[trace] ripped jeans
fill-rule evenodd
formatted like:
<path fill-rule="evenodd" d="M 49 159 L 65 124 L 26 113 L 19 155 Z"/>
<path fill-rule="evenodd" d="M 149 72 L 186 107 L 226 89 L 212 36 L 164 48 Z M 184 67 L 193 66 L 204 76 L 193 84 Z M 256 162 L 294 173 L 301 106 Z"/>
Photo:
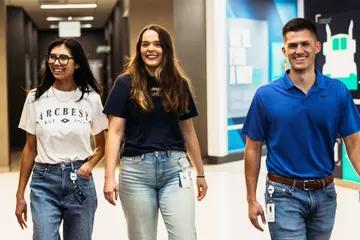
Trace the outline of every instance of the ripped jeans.
<path fill-rule="evenodd" d="M 196 240 L 195 217 L 195 205 L 194 190 L 192 184 L 189 161 L 185 152 L 169 150 L 149 153 L 133 157 L 122 157 L 120 163 L 119 186 L 119 195 L 122 206 L 127 222 L 128 236 L 130 240 L 155 240 L 157 236 L 158 214 L 159 208 L 163 218 L 169 235 L 169 239 L 174 240 Z M 183 187 L 179 177 L 181 172 L 190 178 L 191 184 L 187 187 Z"/>

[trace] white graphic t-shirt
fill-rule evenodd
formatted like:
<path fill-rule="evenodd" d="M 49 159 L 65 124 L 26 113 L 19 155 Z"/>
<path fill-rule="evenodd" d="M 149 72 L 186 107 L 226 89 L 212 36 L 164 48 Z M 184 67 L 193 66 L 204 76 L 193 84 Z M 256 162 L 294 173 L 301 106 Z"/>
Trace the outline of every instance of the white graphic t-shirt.
<path fill-rule="evenodd" d="M 68 92 L 57 90 L 51 86 L 38 100 L 34 101 L 35 97 L 35 89 L 29 92 L 24 105 L 19 125 L 20 128 L 31 134 L 36 135 L 37 139 L 37 155 L 35 159 L 36 162 L 54 164 L 61 162 L 84 160 L 93 154 L 90 140 L 91 134 L 96 135 L 107 128 L 108 123 L 106 115 L 102 113 L 103 107 L 99 94 L 94 91 L 85 94 L 82 100 L 78 101 L 82 93 L 78 88 L 74 91 Z"/>

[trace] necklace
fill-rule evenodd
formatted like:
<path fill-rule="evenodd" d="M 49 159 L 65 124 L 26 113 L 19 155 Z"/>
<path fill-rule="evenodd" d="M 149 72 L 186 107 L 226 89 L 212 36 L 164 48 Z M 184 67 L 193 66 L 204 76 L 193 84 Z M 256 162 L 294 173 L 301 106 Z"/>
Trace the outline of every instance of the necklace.
<path fill-rule="evenodd" d="M 55 96 L 55 98 L 60 102 L 66 102 L 70 101 L 73 97 L 76 91 L 76 88 L 73 92 L 73 93 L 69 99 L 64 101 L 65 100 L 61 100 L 56 96 L 53 85 L 52 88 L 53 95 Z"/>

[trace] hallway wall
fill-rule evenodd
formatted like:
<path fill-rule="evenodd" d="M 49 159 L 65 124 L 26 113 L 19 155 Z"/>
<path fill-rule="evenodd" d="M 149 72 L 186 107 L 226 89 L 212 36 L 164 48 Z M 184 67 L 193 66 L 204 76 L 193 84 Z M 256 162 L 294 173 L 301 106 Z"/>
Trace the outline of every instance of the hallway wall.
<path fill-rule="evenodd" d="M 158 24 L 160 25 L 169 31 L 172 36 L 173 32 L 173 0 L 155 0 L 157 1 L 149 0 L 142 0 L 140 1 L 130 1 L 129 23 L 130 29 L 130 54 L 132 57 L 135 52 L 136 43 L 138 36 L 140 32 L 146 25 L 153 24 Z"/>
<path fill-rule="evenodd" d="M 7 7 L 7 31 L 6 35 L 7 41 L 7 62 L 8 84 L 8 93 L 11 93 L 8 97 L 9 126 L 10 148 L 14 149 L 23 147 L 25 143 L 25 132 L 17 127 L 18 125 L 23 107 L 26 97 L 26 91 L 32 88 L 37 83 L 37 30 L 33 23 L 24 10 L 20 7 Z"/>
<path fill-rule="evenodd" d="M 7 18 L 6 11 L 5 0 L 0 0 L 0 61 L 0 137 L 0 172 L 7 171 L 9 170 L 9 136 L 8 127 L 9 129 L 8 122 L 8 96 L 7 92 L 8 88 L 7 73 L 7 44 L 6 33 L 7 29 L 6 24 L 6 16 Z"/>
<path fill-rule="evenodd" d="M 174 27 L 174 40 L 176 50 L 181 66 L 192 81 L 195 89 L 196 101 L 199 114 L 194 120 L 196 132 L 198 136 L 200 146 L 203 157 L 207 157 L 208 150 L 207 145 L 208 138 L 207 133 L 207 99 L 206 56 L 206 30 L 205 7 L 205 0 L 182 0 L 180 1 L 174 1 L 173 11 Z"/>

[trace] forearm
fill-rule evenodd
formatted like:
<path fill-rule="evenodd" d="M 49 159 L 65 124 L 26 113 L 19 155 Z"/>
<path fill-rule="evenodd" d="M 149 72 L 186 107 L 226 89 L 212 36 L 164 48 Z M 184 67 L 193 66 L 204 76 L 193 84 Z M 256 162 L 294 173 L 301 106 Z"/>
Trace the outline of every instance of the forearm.
<path fill-rule="evenodd" d="M 91 166 L 93 168 L 99 163 L 104 156 L 105 152 L 105 148 L 102 146 L 97 146 L 99 147 L 95 148 L 93 156 L 88 160 L 88 162 Z"/>
<path fill-rule="evenodd" d="M 114 177 L 116 166 L 117 161 L 119 157 L 119 153 L 122 140 L 123 136 L 122 134 L 118 134 L 115 132 L 109 131 L 107 137 L 106 145 L 105 150 L 105 178 L 109 178 Z"/>
<path fill-rule="evenodd" d="M 202 176 L 204 175 L 204 171 L 202 159 L 199 144 L 195 131 L 193 131 L 187 136 L 185 136 L 185 143 L 187 151 L 188 157 L 189 155 L 190 160 L 195 168 L 197 173 L 197 175 Z"/>
<path fill-rule="evenodd" d="M 245 149 L 245 175 L 247 191 L 247 199 L 248 203 L 254 202 L 258 200 L 256 200 L 256 196 L 257 184 L 260 171 L 261 161 L 261 151 L 259 151 L 251 149 Z"/>
<path fill-rule="evenodd" d="M 353 149 L 350 150 L 352 151 L 348 151 L 348 156 L 353 166 L 353 167 L 359 176 L 360 176 L 360 145 L 355 145 Z"/>
<path fill-rule="evenodd" d="M 37 154 L 36 151 L 32 151 L 28 145 L 26 144 L 23 151 L 22 156 L 20 171 L 19 178 L 18 187 L 16 195 L 17 198 L 24 198 L 25 189 L 32 171 L 35 162 L 35 158 Z"/>

